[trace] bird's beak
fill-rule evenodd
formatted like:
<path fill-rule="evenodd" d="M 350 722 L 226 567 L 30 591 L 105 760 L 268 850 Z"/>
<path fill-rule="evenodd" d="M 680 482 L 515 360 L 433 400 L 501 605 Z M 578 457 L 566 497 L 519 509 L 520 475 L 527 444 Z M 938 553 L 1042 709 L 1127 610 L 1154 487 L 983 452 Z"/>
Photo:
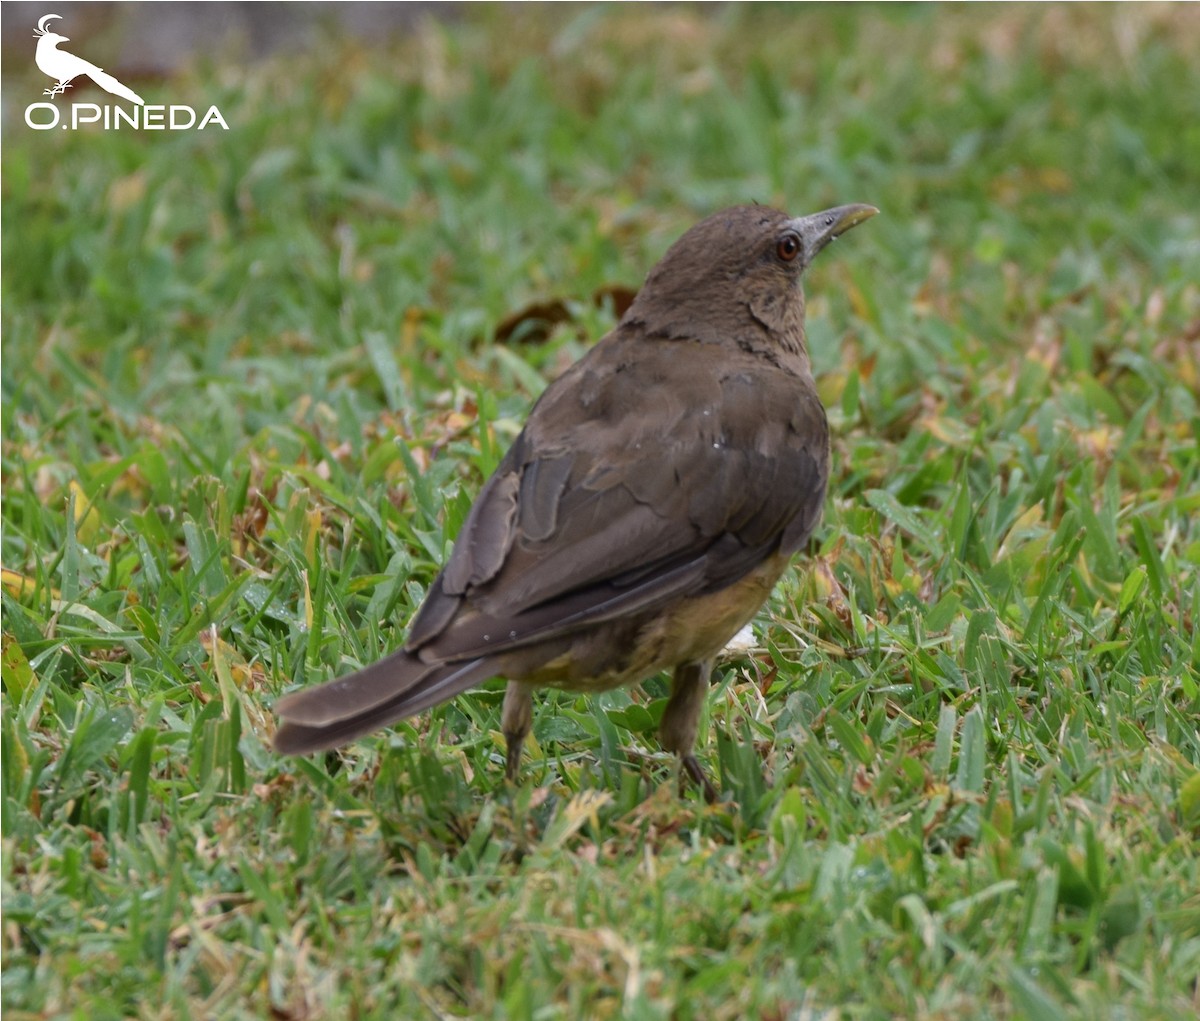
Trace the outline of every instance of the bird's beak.
<path fill-rule="evenodd" d="M 863 204 L 851 204 L 837 207 L 792 220 L 790 225 L 801 237 L 806 258 L 805 265 L 809 262 L 828 244 L 852 228 L 860 224 L 879 212 L 878 208 Z"/>

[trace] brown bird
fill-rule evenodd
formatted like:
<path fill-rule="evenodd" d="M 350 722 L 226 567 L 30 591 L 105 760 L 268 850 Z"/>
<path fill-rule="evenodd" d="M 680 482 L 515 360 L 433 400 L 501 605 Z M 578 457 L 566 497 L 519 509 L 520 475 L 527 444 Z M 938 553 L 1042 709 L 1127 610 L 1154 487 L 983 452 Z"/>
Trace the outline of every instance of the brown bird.
<path fill-rule="evenodd" d="M 765 206 L 739 206 L 714 214 L 684 233 L 655 267 L 619 324 L 541 394 L 525 426 L 468 514 L 451 555 L 412 622 L 404 648 L 351 675 L 279 698 L 275 749 L 293 755 L 326 749 L 434 706 L 495 675 L 509 679 L 502 710 L 509 776 L 514 778 L 532 718 L 532 689 L 541 685 L 595 693 L 675 669 L 658 737 L 711 799 L 716 795 L 692 752 L 714 657 L 754 615 L 820 520 L 829 472 L 829 436 L 806 350 L 801 273 L 826 244 L 878 212 L 868 205 L 846 205 L 797 219 Z"/>

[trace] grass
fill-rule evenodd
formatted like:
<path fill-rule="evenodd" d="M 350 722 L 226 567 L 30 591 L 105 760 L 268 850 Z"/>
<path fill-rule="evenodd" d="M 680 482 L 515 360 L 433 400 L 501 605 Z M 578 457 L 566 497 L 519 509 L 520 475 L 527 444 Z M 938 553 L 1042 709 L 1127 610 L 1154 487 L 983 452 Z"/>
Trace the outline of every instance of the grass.
<path fill-rule="evenodd" d="M 1191 5 L 1130 6 L 479 10 L 387 45 L 196 69 L 146 87 L 152 101 L 219 105 L 230 132 L 31 132 L 6 109 L 3 181 L 3 1008 L 10 1018 L 628 1017 L 633 1018 L 1190 1018 L 1200 1009 L 1200 401 L 1200 20 Z M 884 212 L 820 259 L 808 277 L 810 344 L 835 433 L 834 480 L 820 537 L 755 624 L 757 649 L 724 662 L 702 728 L 700 755 L 730 800 L 712 809 L 678 786 L 653 737 L 665 679 L 593 700 L 555 693 L 539 700 L 520 786 L 503 783 L 499 682 L 329 757 L 284 761 L 269 751 L 272 699 L 285 688 L 334 676 L 394 648 L 469 506 L 539 389 L 614 321 L 606 287 L 633 287 L 675 236 L 714 207 L 754 199 L 805 212 L 843 201 L 873 202 Z M 546 335 L 495 341 L 496 326 L 520 310 L 555 300 L 570 314 Z M 33 69 L 7 62 L 6 99 L 17 108 L 43 87 Z"/>

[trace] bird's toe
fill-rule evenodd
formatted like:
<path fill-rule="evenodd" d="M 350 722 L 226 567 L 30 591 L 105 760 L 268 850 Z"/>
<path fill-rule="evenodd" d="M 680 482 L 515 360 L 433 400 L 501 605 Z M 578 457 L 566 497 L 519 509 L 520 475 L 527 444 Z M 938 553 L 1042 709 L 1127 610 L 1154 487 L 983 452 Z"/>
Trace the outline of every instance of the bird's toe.
<path fill-rule="evenodd" d="M 711 782 L 694 754 L 681 756 L 681 765 L 692 781 L 702 789 L 707 804 L 715 804 L 719 799 L 719 793 Z"/>

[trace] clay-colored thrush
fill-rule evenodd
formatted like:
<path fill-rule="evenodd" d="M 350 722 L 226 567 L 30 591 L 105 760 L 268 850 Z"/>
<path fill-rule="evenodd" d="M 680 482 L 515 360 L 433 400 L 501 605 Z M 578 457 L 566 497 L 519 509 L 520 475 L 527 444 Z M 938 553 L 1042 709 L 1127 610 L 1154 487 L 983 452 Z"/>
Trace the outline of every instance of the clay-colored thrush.
<path fill-rule="evenodd" d="M 415 617 L 404 648 L 354 674 L 279 698 L 275 749 L 295 755 L 332 747 L 443 702 L 495 675 L 509 679 L 502 710 L 509 777 L 515 775 L 532 716 L 532 690 L 542 684 L 577 691 L 604 691 L 674 667 L 670 698 L 661 719 L 660 739 L 711 798 L 714 794 L 692 751 L 713 658 L 762 605 L 793 555 L 808 540 L 821 514 L 830 469 L 826 415 L 815 390 L 805 341 L 802 272 L 825 245 L 878 211 L 868 205 L 846 205 L 797 219 L 765 206 L 741 206 L 715 213 L 686 232 L 657 264 L 619 324 L 542 393 L 522 431 L 476 500 L 449 559 Z"/>

